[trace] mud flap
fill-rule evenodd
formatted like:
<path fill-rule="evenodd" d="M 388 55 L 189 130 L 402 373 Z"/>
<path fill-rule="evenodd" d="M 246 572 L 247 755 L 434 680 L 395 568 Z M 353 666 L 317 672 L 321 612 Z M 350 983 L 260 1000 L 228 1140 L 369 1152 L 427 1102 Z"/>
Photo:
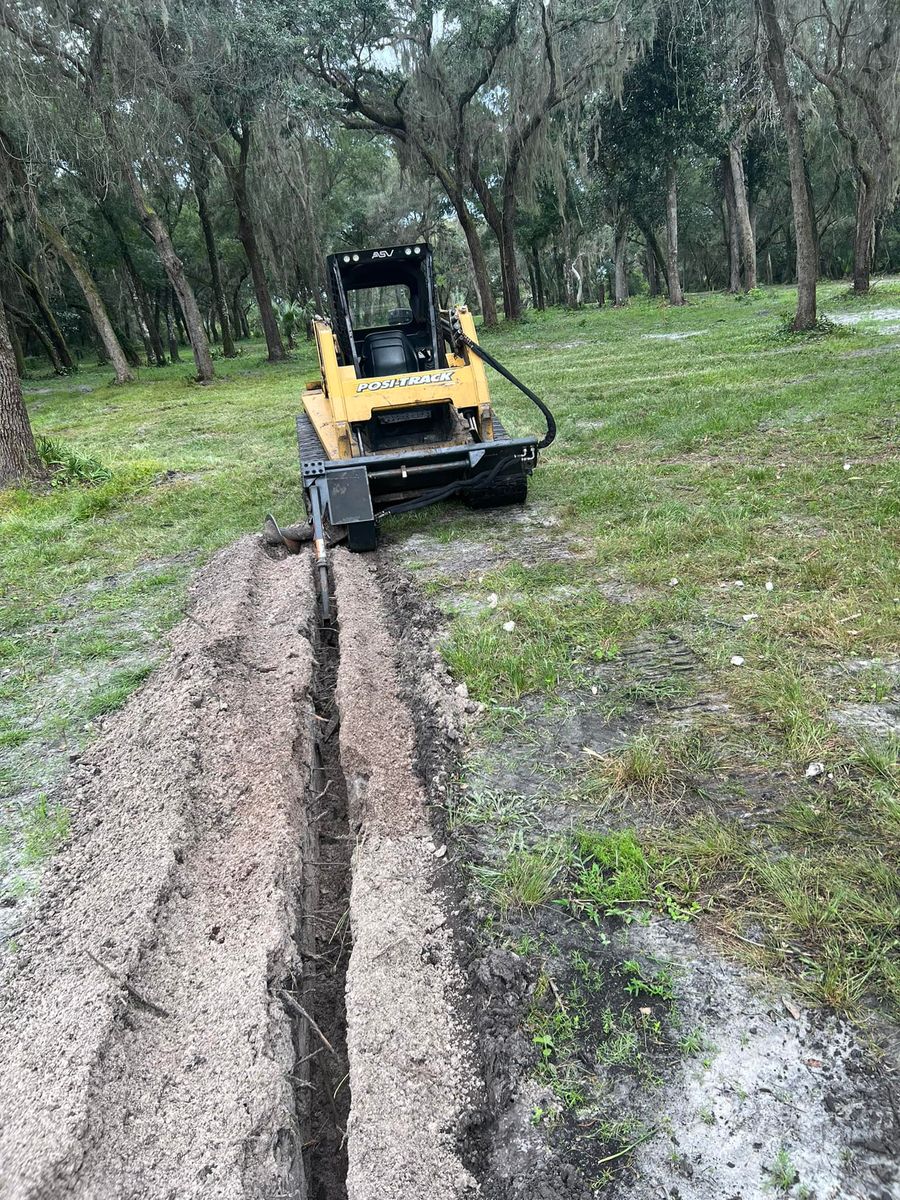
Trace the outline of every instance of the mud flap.
<path fill-rule="evenodd" d="M 374 515 L 367 471 L 365 466 L 360 465 L 330 471 L 326 474 L 328 515 L 333 525 L 352 525 L 361 522 L 373 522 Z"/>

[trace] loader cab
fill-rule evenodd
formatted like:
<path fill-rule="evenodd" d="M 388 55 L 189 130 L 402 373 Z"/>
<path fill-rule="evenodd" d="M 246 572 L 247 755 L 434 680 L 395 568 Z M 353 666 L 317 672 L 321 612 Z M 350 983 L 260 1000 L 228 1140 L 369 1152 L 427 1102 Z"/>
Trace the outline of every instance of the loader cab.
<path fill-rule="evenodd" d="M 368 378 L 423 372 L 447 366 L 439 315 L 431 250 L 426 242 L 392 247 L 336 253 L 327 257 L 327 271 L 332 311 L 332 321 L 342 365 L 354 367 L 357 377 Z"/>

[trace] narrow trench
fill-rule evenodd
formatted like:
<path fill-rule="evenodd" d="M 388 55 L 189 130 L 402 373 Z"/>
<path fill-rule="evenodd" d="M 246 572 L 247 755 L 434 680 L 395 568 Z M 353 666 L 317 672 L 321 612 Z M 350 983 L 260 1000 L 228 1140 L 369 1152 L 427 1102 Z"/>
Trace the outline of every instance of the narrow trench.
<path fill-rule="evenodd" d="M 305 1178 L 304 1200 L 346 1200 L 347 1150 L 347 1120 L 351 1109 L 346 1034 L 345 981 L 351 946 L 349 907 L 353 838 L 349 830 L 346 787 L 340 764 L 338 712 L 335 697 L 339 651 L 336 613 L 326 625 L 317 604 L 314 640 L 312 758 L 305 799 L 306 809 L 300 942 L 302 972 L 294 990 L 294 1003 L 288 1005 L 294 1026 L 297 1055 L 294 1078 Z"/>

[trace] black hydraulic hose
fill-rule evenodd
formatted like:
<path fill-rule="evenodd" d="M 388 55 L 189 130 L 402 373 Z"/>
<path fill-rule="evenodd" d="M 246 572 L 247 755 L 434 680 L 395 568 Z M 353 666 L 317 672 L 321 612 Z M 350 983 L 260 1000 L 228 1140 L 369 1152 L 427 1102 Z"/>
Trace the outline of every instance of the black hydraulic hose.
<path fill-rule="evenodd" d="M 417 510 L 449 498 L 458 492 L 470 490 L 478 490 L 489 487 L 508 463 L 507 458 L 501 458 L 487 473 L 474 479 L 451 483 L 440 488 L 425 492 L 413 499 L 401 502 L 379 512 L 377 516 L 393 515 Z"/>
<path fill-rule="evenodd" d="M 527 396 L 539 409 L 545 418 L 547 425 L 547 431 L 543 439 L 538 442 L 538 448 L 542 449 L 547 447 L 554 441 L 557 431 L 556 423 L 553 414 L 546 404 L 529 388 L 519 380 L 506 368 L 478 343 L 466 335 L 462 330 L 457 328 L 454 333 L 451 329 L 451 338 L 455 338 L 460 340 L 481 359 L 489 365 Z"/>

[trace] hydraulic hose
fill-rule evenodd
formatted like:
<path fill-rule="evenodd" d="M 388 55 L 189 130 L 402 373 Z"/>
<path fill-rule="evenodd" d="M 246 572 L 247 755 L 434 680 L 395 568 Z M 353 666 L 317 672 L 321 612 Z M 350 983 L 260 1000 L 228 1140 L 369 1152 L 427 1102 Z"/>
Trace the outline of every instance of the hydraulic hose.
<path fill-rule="evenodd" d="M 463 491 L 483 489 L 490 486 L 508 463 L 506 459 L 501 458 L 486 474 L 473 480 L 455 482 L 440 488 L 428 491 L 413 499 L 400 502 L 380 511 L 377 516 L 393 515 L 417 510 L 439 502 Z"/>
<path fill-rule="evenodd" d="M 486 350 L 457 327 L 448 329 L 452 340 L 460 340 L 478 357 L 488 364 L 529 398 L 540 410 L 546 420 L 547 431 L 543 439 L 538 442 L 538 448 L 542 449 L 547 447 L 554 441 L 557 431 L 556 423 L 553 414 L 546 404 L 529 388 L 518 379 Z"/>

